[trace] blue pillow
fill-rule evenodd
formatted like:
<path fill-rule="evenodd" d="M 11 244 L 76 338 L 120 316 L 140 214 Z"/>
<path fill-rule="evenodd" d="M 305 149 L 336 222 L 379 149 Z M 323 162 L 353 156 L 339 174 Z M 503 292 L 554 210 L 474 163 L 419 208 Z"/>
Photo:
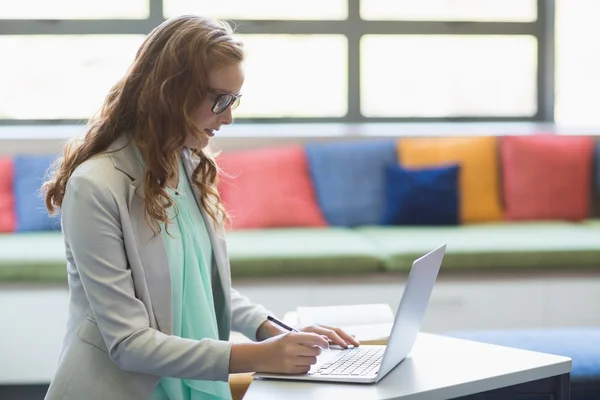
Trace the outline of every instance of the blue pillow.
<path fill-rule="evenodd" d="M 40 190 L 45 178 L 46 173 L 57 156 L 41 155 L 30 155 L 26 156 L 18 156 L 14 158 L 14 191 L 16 218 L 16 232 L 33 231 L 60 230 L 60 218 L 49 216 L 45 206 L 45 199 L 41 195 Z"/>
<path fill-rule="evenodd" d="M 384 173 L 385 165 L 396 162 L 396 150 L 394 141 L 366 141 L 327 143 L 311 143 L 306 145 L 306 152 L 308 160 L 310 173 L 314 183 L 318 203 L 329 225 L 348 227 L 362 225 L 372 225 L 379 224 L 384 203 Z"/>
<path fill-rule="evenodd" d="M 381 222 L 384 225 L 457 225 L 459 221 L 459 189 L 458 185 L 459 171 L 459 165 L 450 165 L 413 169 L 407 169 L 397 164 L 387 165 L 385 171 L 385 205 Z"/>

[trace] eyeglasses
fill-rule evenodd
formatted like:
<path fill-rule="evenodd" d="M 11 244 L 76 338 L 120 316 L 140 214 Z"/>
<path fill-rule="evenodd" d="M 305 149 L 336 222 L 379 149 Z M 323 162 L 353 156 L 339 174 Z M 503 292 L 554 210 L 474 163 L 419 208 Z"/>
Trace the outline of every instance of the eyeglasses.
<path fill-rule="evenodd" d="M 220 114 L 224 112 L 230 106 L 232 110 L 236 109 L 239 105 L 242 94 L 237 94 L 237 95 L 229 93 L 214 93 L 213 97 L 214 101 L 211 111 L 216 114 Z"/>

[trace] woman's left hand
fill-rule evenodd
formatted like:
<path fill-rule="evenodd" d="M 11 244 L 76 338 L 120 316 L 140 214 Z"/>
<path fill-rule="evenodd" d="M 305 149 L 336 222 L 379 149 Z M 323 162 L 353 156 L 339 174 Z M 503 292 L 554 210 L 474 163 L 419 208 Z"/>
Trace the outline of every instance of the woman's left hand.
<path fill-rule="evenodd" d="M 311 332 L 316 333 L 325 337 L 329 340 L 331 344 L 338 345 L 343 348 L 347 348 L 348 345 L 359 346 L 359 341 L 349 334 L 340 328 L 323 325 L 312 325 L 298 330 L 304 332 Z"/>

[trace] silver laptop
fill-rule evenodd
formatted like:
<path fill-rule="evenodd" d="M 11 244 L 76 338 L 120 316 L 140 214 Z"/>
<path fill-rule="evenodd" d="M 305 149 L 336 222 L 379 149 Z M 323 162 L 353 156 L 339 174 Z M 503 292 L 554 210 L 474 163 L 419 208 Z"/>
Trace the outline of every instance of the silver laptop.
<path fill-rule="evenodd" d="M 336 350 L 332 349 L 322 352 L 316 363 L 307 374 L 293 375 L 256 373 L 255 378 L 318 381 L 365 383 L 372 383 L 377 382 L 387 375 L 391 370 L 404 360 L 412 349 L 417 337 L 446 249 L 445 244 L 414 261 L 397 311 L 387 345 L 364 345 L 354 348 Z"/>

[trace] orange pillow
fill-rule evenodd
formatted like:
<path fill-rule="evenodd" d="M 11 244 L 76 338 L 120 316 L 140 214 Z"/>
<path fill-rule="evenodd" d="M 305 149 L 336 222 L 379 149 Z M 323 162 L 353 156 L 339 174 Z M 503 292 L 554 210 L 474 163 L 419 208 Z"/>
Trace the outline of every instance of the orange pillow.
<path fill-rule="evenodd" d="M 16 223 L 15 206 L 14 202 L 13 185 L 14 168 L 12 159 L 8 158 L 0 158 L 0 232 L 14 232 Z"/>
<path fill-rule="evenodd" d="M 498 160 L 496 142 L 496 137 L 454 137 L 450 138 L 427 138 L 401 139 L 397 142 L 399 162 L 406 167 L 425 167 L 446 164 L 460 164 L 460 175 L 459 179 L 460 193 L 460 211 L 461 221 L 466 223 L 502 220 L 502 210 L 499 191 Z"/>
<path fill-rule="evenodd" d="M 587 218 L 589 214 L 594 145 L 591 137 L 558 136 L 553 135 L 539 135 L 535 136 L 506 136 L 502 142 L 502 160 L 506 219 L 513 220 L 565 219 L 575 221 Z"/>
<path fill-rule="evenodd" d="M 309 174 L 307 159 L 303 147 L 299 146 L 270 148 L 223 153 L 217 160 L 222 171 L 219 188 L 223 202 L 232 219 L 232 229 L 240 229 L 278 227 L 319 227 L 327 225 L 318 206 L 312 181 Z"/>

